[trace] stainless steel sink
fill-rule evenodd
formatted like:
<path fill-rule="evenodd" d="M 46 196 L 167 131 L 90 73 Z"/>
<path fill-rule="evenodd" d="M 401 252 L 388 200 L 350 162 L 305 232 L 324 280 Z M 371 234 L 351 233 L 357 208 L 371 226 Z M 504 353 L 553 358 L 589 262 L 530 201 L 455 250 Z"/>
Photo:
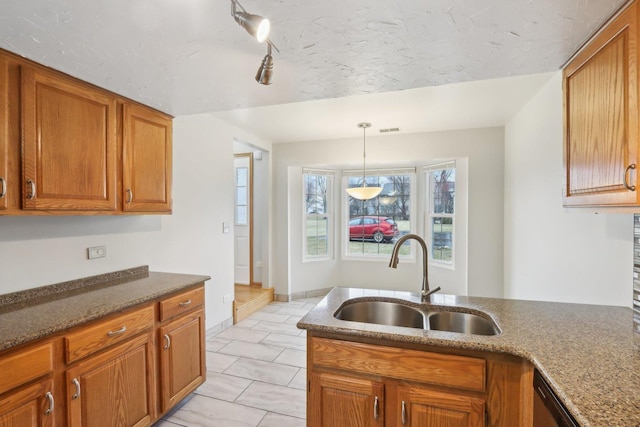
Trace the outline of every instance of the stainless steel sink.
<path fill-rule="evenodd" d="M 496 335 L 500 334 L 499 328 L 493 321 L 479 315 L 467 312 L 441 310 L 442 306 L 438 310 L 430 309 L 428 305 L 423 309 L 396 302 L 388 301 L 363 300 L 361 301 L 347 301 L 335 312 L 334 317 L 341 320 L 393 326 L 409 327 L 413 328 L 480 335 Z"/>
<path fill-rule="evenodd" d="M 500 332 L 496 325 L 491 321 L 475 314 L 463 312 L 441 311 L 430 313 L 428 319 L 429 329 L 479 335 L 498 335 Z"/>
<path fill-rule="evenodd" d="M 403 304 L 385 301 L 358 301 L 341 307 L 334 316 L 338 319 L 358 322 L 380 324 L 384 325 L 410 327 L 424 329 L 426 325 L 425 317 L 422 311 Z"/>

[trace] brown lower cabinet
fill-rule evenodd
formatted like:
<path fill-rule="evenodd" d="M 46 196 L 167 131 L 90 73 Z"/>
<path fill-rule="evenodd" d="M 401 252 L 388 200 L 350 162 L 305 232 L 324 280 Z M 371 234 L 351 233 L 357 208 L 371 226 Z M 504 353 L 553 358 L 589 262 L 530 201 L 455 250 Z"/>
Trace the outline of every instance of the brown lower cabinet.
<path fill-rule="evenodd" d="M 308 376 L 307 425 L 311 427 L 331 427 L 336 426 L 361 427 L 378 426 L 481 427 L 485 426 L 502 427 L 531 427 L 533 420 L 532 410 L 533 398 L 531 391 L 533 369 L 529 362 L 516 357 L 479 352 L 457 351 L 453 349 L 378 341 L 354 342 L 352 337 L 325 335 L 308 332 Z"/>
<path fill-rule="evenodd" d="M 0 427 L 80 427 L 139 427 L 151 425 L 177 403 L 205 381 L 204 283 L 197 287 L 103 318 L 24 346 L 0 354 Z"/>

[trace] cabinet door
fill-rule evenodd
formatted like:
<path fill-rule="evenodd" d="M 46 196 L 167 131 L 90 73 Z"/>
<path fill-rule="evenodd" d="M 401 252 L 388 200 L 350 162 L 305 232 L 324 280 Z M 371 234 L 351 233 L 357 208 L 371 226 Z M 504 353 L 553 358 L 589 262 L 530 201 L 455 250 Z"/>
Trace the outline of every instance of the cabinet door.
<path fill-rule="evenodd" d="M 204 312 L 200 311 L 173 321 L 160 329 L 161 375 L 162 405 L 162 412 L 166 411 L 198 387 L 205 379 L 205 351 L 204 328 Z"/>
<path fill-rule="evenodd" d="M 485 403 L 484 399 L 458 394 L 449 393 L 407 386 L 398 386 L 398 408 L 398 416 L 397 425 L 402 426 L 422 427 L 426 426 L 435 427 L 441 426 L 452 427 L 483 427 L 485 419 Z"/>
<path fill-rule="evenodd" d="M 89 210 L 107 211 L 116 209 L 116 105 L 115 97 L 80 84 L 74 80 L 25 66 L 22 70 L 23 167 L 23 209 L 84 211 Z"/>
<path fill-rule="evenodd" d="M 637 178 L 640 167 L 638 163 L 638 108 L 637 7 L 634 3 L 583 49 L 564 70 L 565 126 L 564 162 L 565 166 L 563 196 L 565 206 L 581 206 L 589 205 L 612 206 L 637 205 L 640 201 L 640 182 Z M 639 187 L 632 191 L 632 186 Z"/>
<path fill-rule="evenodd" d="M 82 426 L 95 427 L 140 427 L 150 425 L 155 415 L 155 389 L 152 339 L 148 333 L 103 353 L 85 360 L 67 371 L 67 389 L 68 415 L 70 427 Z"/>
<path fill-rule="evenodd" d="M 369 380 L 325 373 L 313 373 L 310 377 L 311 382 L 307 404 L 308 427 L 357 427 L 384 426 L 384 384 Z"/>
<path fill-rule="evenodd" d="M 0 427 L 19 427 L 23 426 L 34 427 L 50 427 L 55 425 L 55 419 L 56 409 L 53 394 L 53 381 L 49 379 L 40 382 L 11 393 L 4 398 L 0 400 Z"/>
<path fill-rule="evenodd" d="M 131 212 L 147 212 L 170 213 L 172 201 L 171 197 L 172 173 L 172 121 L 170 117 L 141 106 L 124 104 L 123 112 L 123 210 Z"/>
<path fill-rule="evenodd" d="M 8 129 L 9 123 L 9 106 L 8 102 L 9 82 L 8 61 L 2 56 L 0 56 L 0 211 L 8 208 L 8 174 L 9 170 L 8 163 L 9 135 Z"/>

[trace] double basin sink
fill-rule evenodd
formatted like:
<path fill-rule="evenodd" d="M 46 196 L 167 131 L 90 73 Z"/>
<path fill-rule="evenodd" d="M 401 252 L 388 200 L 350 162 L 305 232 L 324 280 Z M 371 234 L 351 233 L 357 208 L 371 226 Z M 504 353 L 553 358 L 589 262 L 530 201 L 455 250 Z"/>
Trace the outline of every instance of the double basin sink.
<path fill-rule="evenodd" d="M 501 332 L 499 328 L 489 316 L 468 312 L 447 310 L 447 307 L 432 306 L 424 304 L 413 306 L 404 303 L 385 300 L 348 300 L 335 312 L 334 317 L 341 320 L 393 326 L 407 327 L 420 329 L 480 335 L 497 335 Z"/>

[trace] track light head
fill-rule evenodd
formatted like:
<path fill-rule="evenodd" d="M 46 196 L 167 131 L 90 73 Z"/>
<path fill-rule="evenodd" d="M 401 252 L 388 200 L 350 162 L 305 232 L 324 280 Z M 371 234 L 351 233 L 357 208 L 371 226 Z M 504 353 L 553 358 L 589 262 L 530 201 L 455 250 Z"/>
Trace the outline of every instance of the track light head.
<path fill-rule="evenodd" d="M 270 21 L 262 16 L 247 13 L 241 5 L 236 0 L 232 0 L 232 15 L 235 21 L 260 43 L 264 42 L 268 38 L 270 30 Z M 238 5 L 243 10 L 235 10 Z"/>
<path fill-rule="evenodd" d="M 271 85 L 273 78 L 273 59 L 271 51 L 271 45 L 272 44 L 268 43 L 268 50 L 267 54 L 262 61 L 260 66 L 256 75 L 256 81 L 263 85 Z"/>

